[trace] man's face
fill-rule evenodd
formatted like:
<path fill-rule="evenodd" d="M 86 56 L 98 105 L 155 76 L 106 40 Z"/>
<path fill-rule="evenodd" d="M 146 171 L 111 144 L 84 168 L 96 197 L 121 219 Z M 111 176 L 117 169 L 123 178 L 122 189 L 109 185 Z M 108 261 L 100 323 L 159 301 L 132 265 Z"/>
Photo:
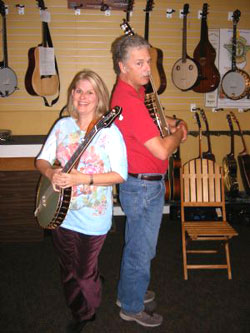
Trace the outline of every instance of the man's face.
<path fill-rule="evenodd" d="M 123 63 L 119 63 L 121 71 L 121 78 L 136 89 L 138 91 L 140 87 L 148 83 L 150 78 L 150 66 L 151 58 L 147 47 L 139 47 L 135 48 L 130 48 L 128 55 L 128 59 Z"/>

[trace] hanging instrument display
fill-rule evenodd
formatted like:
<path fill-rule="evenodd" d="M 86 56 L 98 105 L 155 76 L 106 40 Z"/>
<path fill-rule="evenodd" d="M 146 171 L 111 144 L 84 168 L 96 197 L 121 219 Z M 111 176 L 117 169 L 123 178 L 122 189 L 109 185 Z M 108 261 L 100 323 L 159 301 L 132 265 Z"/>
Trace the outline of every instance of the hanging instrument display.
<path fill-rule="evenodd" d="M 182 57 L 176 61 L 172 68 L 172 81 L 177 88 L 183 91 L 191 90 L 199 81 L 199 68 L 197 63 L 192 58 L 187 55 L 187 16 L 189 12 L 189 4 L 185 4 L 183 8 L 183 27 L 182 50 Z"/>
<path fill-rule="evenodd" d="M 201 29 L 200 40 L 194 51 L 193 56 L 194 60 L 199 64 L 200 74 L 200 79 L 197 85 L 193 86 L 193 91 L 200 93 L 207 93 L 215 90 L 218 86 L 220 82 L 220 74 L 217 68 L 214 63 L 216 58 L 216 51 L 212 45 L 209 40 L 208 34 L 207 17 L 208 9 L 208 5 L 209 4 L 205 3 L 201 14 L 202 18 L 201 19 Z"/>
<path fill-rule="evenodd" d="M 17 90 L 17 77 L 15 73 L 12 69 L 8 67 L 8 61 L 7 40 L 7 33 L 6 14 L 5 5 L 3 1 L 0 0 L 0 12 L 2 17 L 2 21 L 3 49 L 3 60 L 0 65 L 0 97 L 7 97 L 9 96 Z"/>
<path fill-rule="evenodd" d="M 236 67 L 236 61 L 237 37 L 237 25 L 241 16 L 241 12 L 238 9 L 233 12 L 233 27 L 232 50 L 232 63 L 231 70 L 227 71 L 224 75 L 221 82 L 222 91 L 227 98 L 234 100 L 238 100 L 243 98 L 250 94 L 250 77 L 248 73 Z"/>
<path fill-rule="evenodd" d="M 235 115 L 231 110 L 230 113 L 230 114 L 232 118 L 235 122 L 237 124 L 240 135 L 242 142 L 243 147 L 243 151 L 240 152 L 237 157 L 240 171 L 241 177 L 243 184 L 245 190 L 247 194 L 250 194 L 250 156 L 247 149 L 242 130 L 241 129 L 239 122 Z"/>
<path fill-rule="evenodd" d="M 228 113 L 226 117 L 227 119 L 230 130 L 231 144 L 230 154 L 229 152 L 223 159 L 222 164 L 222 165 L 224 172 L 224 182 L 226 193 L 231 197 L 235 197 L 238 195 L 239 191 L 239 185 L 237 179 L 237 162 L 235 158 L 234 147 L 234 130 L 231 117 Z"/>
<path fill-rule="evenodd" d="M 203 109 L 201 109 L 200 112 L 201 115 L 206 127 L 206 134 L 207 138 L 208 150 L 206 152 L 202 152 L 202 158 L 205 158 L 211 160 L 215 162 L 215 156 L 212 152 L 211 142 L 210 137 L 210 132 L 208 123 L 206 115 Z"/>

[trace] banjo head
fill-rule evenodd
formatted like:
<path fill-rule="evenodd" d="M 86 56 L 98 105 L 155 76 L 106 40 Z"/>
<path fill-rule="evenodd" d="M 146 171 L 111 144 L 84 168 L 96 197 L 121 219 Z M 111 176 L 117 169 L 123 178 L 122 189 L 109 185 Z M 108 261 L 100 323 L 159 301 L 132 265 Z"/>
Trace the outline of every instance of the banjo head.
<path fill-rule="evenodd" d="M 175 63 L 172 69 L 172 80 L 175 86 L 179 89 L 183 90 L 183 91 L 191 89 L 194 86 L 198 79 L 199 71 L 198 73 L 198 68 L 196 64 L 192 59 L 186 58 L 185 62 L 181 59 L 180 59 Z"/>
<path fill-rule="evenodd" d="M 17 88 L 17 77 L 14 71 L 11 69 L 7 67 L 4 67 L 0 69 L 0 97 L 7 97 L 13 93 Z"/>
<path fill-rule="evenodd" d="M 224 93 L 229 99 L 233 99 L 235 100 L 243 98 L 247 93 L 249 89 L 249 78 L 246 77 L 249 75 L 243 75 L 246 74 L 242 71 L 239 70 L 235 71 L 230 71 L 228 72 L 223 76 L 221 86 L 222 84 L 222 89 Z"/>

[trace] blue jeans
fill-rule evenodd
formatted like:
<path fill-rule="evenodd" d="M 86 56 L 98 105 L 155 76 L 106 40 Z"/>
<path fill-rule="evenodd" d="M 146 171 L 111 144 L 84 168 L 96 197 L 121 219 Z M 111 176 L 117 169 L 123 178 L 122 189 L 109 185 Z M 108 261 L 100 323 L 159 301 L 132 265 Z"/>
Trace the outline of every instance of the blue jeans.
<path fill-rule="evenodd" d="M 156 181 L 150 181 L 142 180 L 128 176 L 128 180 L 120 185 L 120 199 L 122 207 L 126 216 L 125 243 L 123 251 L 120 274 L 120 278 L 118 286 L 118 297 L 124 310 L 130 313 L 138 313 L 144 309 L 144 296 L 150 281 L 150 273 L 151 261 L 155 256 L 158 237 L 162 216 L 165 198 L 165 185 L 164 180 Z"/>

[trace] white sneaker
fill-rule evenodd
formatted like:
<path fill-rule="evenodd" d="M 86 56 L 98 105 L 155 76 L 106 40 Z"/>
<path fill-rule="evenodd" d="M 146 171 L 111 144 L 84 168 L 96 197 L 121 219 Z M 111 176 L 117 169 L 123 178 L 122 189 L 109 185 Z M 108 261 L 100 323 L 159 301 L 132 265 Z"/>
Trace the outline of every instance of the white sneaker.
<path fill-rule="evenodd" d="M 155 292 L 150 290 L 147 290 L 144 297 L 144 304 L 146 304 L 154 300 L 155 298 Z M 121 303 L 117 298 L 116 305 L 120 307 L 121 307 Z"/>

